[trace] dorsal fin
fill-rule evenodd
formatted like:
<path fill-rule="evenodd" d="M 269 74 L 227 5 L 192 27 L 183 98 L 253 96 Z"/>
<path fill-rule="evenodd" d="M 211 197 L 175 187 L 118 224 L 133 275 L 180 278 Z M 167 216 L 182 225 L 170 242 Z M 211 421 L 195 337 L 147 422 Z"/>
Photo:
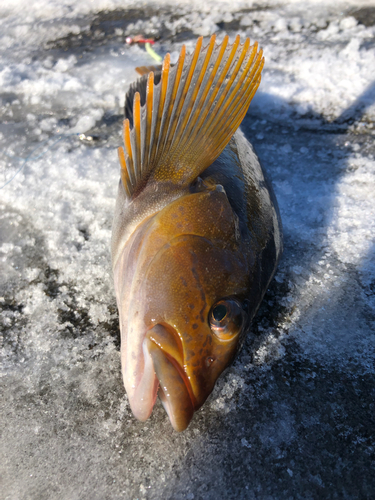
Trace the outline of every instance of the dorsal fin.
<path fill-rule="evenodd" d="M 129 119 L 124 120 L 124 137 L 125 149 L 119 148 L 122 182 L 129 198 L 135 197 L 149 180 L 166 181 L 183 186 L 187 186 L 210 165 L 221 153 L 239 126 L 259 85 L 264 60 L 256 42 L 252 47 L 248 38 L 242 46 L 238 35 L 233 45 L 228 45 L 228 35 L 220 45 L 215 45 L 215 35 L 213 35 L 208 46 L 202 49 L 202 36 L 198 40 L 194 53 L 188 56 L 183 45 L 177 64 L 171 69 L 169 53 L 165 56 L 159 85 L 155 86 L 153 71 L 147 76 L 146 100 L 142 109 L 139 91 L 134 93 L 133 114 L 133 126 L 131 130 Z"/>
<path fill-rule="evenodd" d="M 125 99 L 124 113 L 125 119 L 129 119 L 131 129 L 133 126 L 133 106 L 135 93 L 140 92 L 141 104 L 143 107 L 146 101 L 148 75 L 152 70 L 154 73 L 154 85 L 156 85 L 160 82 L 161 76 L 161 70 L 162 66 L 156 67 L 151 66 L 149 67 L 144 66 L 135 68 L 138 73 L 143 76 L 136 81 L 132 83 L 129 88 L 126 94 Z"/>

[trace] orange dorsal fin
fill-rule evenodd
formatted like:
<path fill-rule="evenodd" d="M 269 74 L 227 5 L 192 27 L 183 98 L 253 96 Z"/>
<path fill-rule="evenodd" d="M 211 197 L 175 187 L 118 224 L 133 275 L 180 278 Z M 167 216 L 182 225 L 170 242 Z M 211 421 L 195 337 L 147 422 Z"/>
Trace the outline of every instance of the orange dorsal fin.
<path fill-rule="evenodd" d="M 130 128 L 129 120 L 124 120 L 124 140 L 125 148 L 119 148 L 122 182 L 129 198 L 137 195 L 149 181 L 170 182 L 182 186 L 187 186 L 210 165 L 221 153 L 243 120 L 252 99 L 260 83 L 264 60 L 256 42 L 252 47 L 248 38 L 242 45 L 238 36 L 233 44 L 229 46 L 227 35 L 221 45 L 216 45 L 214 34 L 208 46 L 202 48 L 202 36 L 198 41 L 193 54 L 187 55 L 183 45 L 178 62 L 171 68 L 169 53 L 165 56 L 161 72 L 161 79 L 159 85 L 154 85 L 154 75 L 151 71 L 148 76 L 145 105 L 141 107 L 140 95 L 137 91 L 134 96 L 133 109 L 133 129 Z"/>

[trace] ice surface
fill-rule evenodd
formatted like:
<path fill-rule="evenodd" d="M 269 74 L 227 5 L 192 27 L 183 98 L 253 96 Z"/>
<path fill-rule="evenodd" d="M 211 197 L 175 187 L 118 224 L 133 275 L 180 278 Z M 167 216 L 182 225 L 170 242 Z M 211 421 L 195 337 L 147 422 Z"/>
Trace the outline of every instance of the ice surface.
<path fill-rule="evenodd" d="M 0 5 L 0 147 L 0 293 L 2 344 L 1 376 L 3 400 L 0 422 L 2 430 L 0 453 L 2 483 L 0 497 L 6 499 L 260 498 L 372 498 L 375 487 L 374 468 L 375 242 L 375 163 L 374 156 L 375 82 L 375 6 L 373 1 L 199 2 L 148 3 L 141 11 L 138 4 L 116 0 L 90 2 L 13 0 Z M 191 50 L 197 35 L 209 35 L 215 29 L 220 40 L 227 31 L 232 40 L 237 32 L 258 40 L 264 49 L 266 63 L 261 86 L 242 127 L 255 146 L 272 179 L 281 210 L 285 237 L 285 254 L 240 355 L 218 383 L 211 398 L 197 414 L 186 432 L 176 435 L 160 405 L 147 423 L 136 422 L 130 413 L 120 374 L 118 319 L 110 269 L 109 246 L 113 211 L 119 172 L 116 150 L 121 141 L 122 106 L 127 86 L 137 77 L 133 67 L 153 63 L 142 47 L 125 45 L 125 36 L 140 33 L 160 37 L 154 49 L 175 59 L 183 41 Z"/>

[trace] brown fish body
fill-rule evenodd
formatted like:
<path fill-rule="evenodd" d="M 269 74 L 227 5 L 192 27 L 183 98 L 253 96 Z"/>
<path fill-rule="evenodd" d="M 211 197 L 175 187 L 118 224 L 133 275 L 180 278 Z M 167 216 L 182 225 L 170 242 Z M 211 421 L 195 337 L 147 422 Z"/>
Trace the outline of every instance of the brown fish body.
<path fill-rule="evenodd" d="M 122 366 L 124 381 L 133 413 L 142 421 L 149 417 L 158 393 L 175 429 L 184 430 L 195 412 L 205 401 L 220 374 L 231 362 L 272 278 L 282 251 L 281 227 L 276 201 L 255 153 L 241 131 L 229 130 L 219 149 L 215 141 L 221 127 L 210 126 L 206 146 L 203 141 L 198 157 L 194 157 L 194 141 L 169 152 L 168 148 L 175 143 L 167 138 L 172 129 L 175 142 L 184 136 L 185 129 L 177 127 L 185 115 L 181 115 L 174 131 L 172 119 L 164 133 L 166 111 L 161 112 L 158 129 L 158 115 L 149 119 L 149 130 L 137 123 L 137 109 L 135 105 L 133 135 L 125 136 L 126 156 L 120 159 L 127 169 L 120 182 L 113 229 L 112 253 L 115 287 L 120 317 Z M 190 106 L 191 115 L 181 124 L 188 128 L 192 118 L 209 130 L 209 114 L 204 115 L 205 104 L 210 94 L 205 89 L 203 76 L 194 100 Z M 136 179 L 137 154 L 139 159 L 155 157 L 154 166 L 132 184 L 132 176 Z M 219 52 L 220 46 L 215 48 L 212 43 L 197 56 L 197 68 L 202 57 L 200 75 L 204 75 L 204 63 L 211 56 L 203 51 Z M 170 156 L 157 160 L 162 140 L 158 141 L 158 149 L 151 144 L 164 135 L 164 147 Z M 163 93 L 163 75 L 158 100 L 153 98 L 153 109 L 162 109 Z M 185 81 L 191 73 L 194 82 L 194 54 L 185 74 Z M 189 102 L 181 104 L 181 109 L 189 112 Z M 164 109 L 168 103 L 166 79 Z M 243 56 L 243 64 L 250 60 L 247 56 Z M 176 66 L 175 82 L 180 69 Z M 172 103 L 174 85 L 169 99 Z M 147 137 L 151 146 L 147 149 Z M 147 114 L 142 117 L 147 123 Z"/>

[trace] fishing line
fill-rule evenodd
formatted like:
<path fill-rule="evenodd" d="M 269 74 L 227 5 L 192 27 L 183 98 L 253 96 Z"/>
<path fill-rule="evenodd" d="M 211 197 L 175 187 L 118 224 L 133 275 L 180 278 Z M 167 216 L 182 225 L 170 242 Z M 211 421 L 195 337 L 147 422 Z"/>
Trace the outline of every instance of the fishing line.
<path fill-rule="evenodd" d="M 145 48 L 148 54 L 152 57 L 158 62 L 160 63 L 163 59 L 162 57 L 153 50 L 150 43 L 148 42 L 145 43 Z"/>

